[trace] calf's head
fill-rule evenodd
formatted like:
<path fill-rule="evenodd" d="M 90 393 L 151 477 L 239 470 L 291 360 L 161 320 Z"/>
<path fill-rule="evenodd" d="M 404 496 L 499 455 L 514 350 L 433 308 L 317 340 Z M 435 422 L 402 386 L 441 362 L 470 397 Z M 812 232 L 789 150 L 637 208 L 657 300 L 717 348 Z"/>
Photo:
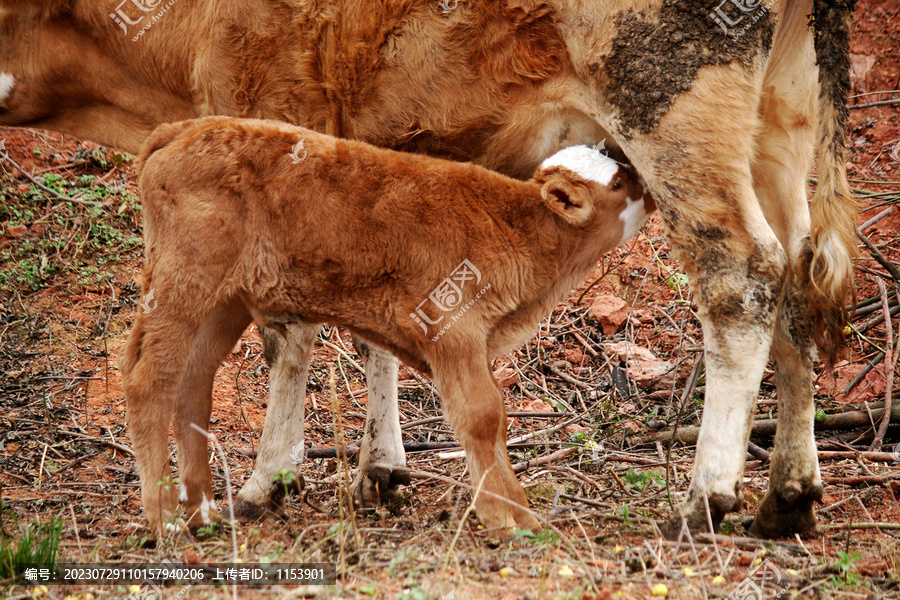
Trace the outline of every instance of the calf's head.
<path fill-rule="evenodd" d="M 642 179 L 632 166 L 617 162 L 599 151 L 585 146 L 574 146 L 564 149 L 544 160 L 535 173 L 533 180 L 541 186 L 541 195 L 549 210 L 567 225 L 583 233 L 586 242 L 604 252 L 610 250 L 635 234 L 655 209 L 655 205 Z"/>

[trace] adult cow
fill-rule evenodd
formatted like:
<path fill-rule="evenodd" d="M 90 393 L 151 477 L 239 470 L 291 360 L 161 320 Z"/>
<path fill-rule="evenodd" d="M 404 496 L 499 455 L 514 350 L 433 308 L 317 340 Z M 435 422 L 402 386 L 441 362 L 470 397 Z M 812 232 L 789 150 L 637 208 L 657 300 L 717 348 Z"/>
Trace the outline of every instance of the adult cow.
<path fill-rule="evenodd" d="M 678 511 L 695 529 L 738 508 L 752 406 L 770 350 L 775 361 L 780 411 L 769 487 L 753 527 L 759 535 L 774 536 L 809 530 L 815 525 L 813 506 L 823 493 L 814 444 L 812 368 L 817 343 L 831 357 L 840 343 L 844 298 L 851 283 L 856 212 L 844 170 L 845 97 L 848 86 L 848 38 L 854 0 L 613 0 L 589 3 L 572 0 L 475 0 L 452 7 L 433 0 L 168 0 L 125 0 L 106 3 L 84 0 L 0 0 L 0 123 L 56 129 L 134 151 L 158 123 L 200 115 L 221 114 L 274 118 L 388 147 L 471 161 L 514 176 L 527 177 L 541 159 L 565 146 L 613 138 L 646 179 L 662 215 L 670 241 L 692 281 L 704 332 L 708 376 L 703 421 L 688 499 Z M 244 514 L 276 505 L 271 477 L 278 468 L 295 468 L 289 454 L 303 433 L 291 420 L 301 410 L 315 328 L 291 326 L 284 336 L 264 335 L 271 372 L 271 396 L 256 469 L 238 498 Z M 357 489 L 364 500 L 391 491 L 392 467 L 405 465 L 396 404 L 397 360 L 381 350 L 361 343 L 371 396 Z M 203 493 L 211 493 L 207 463 L 180 463 L 186 506 L 196 508 Z M 129 422 L 142 479 L 155 482 L 167 473 L 148 473 L 141 459 L 149 442 L 139 421 Z M 820 185 L 809 209 L 805 181 L 817 150 Z M 183 449 L 207 443 L 194 432 L 177 432 L 181 456 L 203 456 Z"/>

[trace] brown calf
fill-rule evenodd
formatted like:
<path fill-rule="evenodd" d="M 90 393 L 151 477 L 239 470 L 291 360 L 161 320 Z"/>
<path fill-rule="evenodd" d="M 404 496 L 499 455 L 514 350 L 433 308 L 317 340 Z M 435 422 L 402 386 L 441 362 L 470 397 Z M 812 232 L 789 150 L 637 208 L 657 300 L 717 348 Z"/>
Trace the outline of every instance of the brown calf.
<path fill-rule="evenodd" d="M 341 325 L 389 349 L 422 372 L 433 375 L 443 399 L 445 413 L 466 449 L 473 483 L 498 496 L 478 494 L 475 507 L 487 528 L 539 528 L 507 457 L 503 398 L 489 368 L 490 359 L 526 341 L 553 306 L 594 268 L 601 256 L 635 233 L 654 207 L 634 171 L 583 145 L 563 150 L 543 162 L 530 181 L 522 182 L 474 165 L 391 151 L 281 123 L 214 117 L 159 127 L 143 148 L 141 186 L 145 210 L 145 284 L 157 300 L 155 310 L 139 312 L 122 364 L 129 424 L 141 478 L 145 513 L 152 526 L 159 528 L 174 514 L 175 492 L 158 483 L 169 479 L 166 434 L 173 418 L 183 482 L 181 498 L 192 523 L 210 520 L 212 493 L 205 438 L 190 429 L 190 423 L 208 427 L 214 372 L 250 321 L 283 332 L 290 324 L 327 322 Z"/>

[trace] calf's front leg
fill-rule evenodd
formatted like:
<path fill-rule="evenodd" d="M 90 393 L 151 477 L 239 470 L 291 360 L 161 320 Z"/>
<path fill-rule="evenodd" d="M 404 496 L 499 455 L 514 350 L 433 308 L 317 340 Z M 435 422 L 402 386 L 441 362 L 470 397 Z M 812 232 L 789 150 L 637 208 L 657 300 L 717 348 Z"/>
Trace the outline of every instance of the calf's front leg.
<path fill-rule="evenodd" d="M 506 411 L 499 385 L 494 380 L 485 355 L 471 351 L 471 345 L 464 345 L 458 352 L 446 354 L 458 359 L 442 361 L 432 366 L 436 383 L 442 399 L 444 413 L 464 448 L 475 496 L 475 506 L 478 516 L 485 528 L 510 533 L 515 529 L 537 530 L 543 528 L 529 509 L 525 494 L 512 469 L 506 446 Z"/>

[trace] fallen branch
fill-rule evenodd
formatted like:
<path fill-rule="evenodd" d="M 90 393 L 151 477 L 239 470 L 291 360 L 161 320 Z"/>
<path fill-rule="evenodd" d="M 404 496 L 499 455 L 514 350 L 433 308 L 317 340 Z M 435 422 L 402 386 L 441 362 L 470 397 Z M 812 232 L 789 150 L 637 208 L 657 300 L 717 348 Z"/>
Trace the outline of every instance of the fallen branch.
<path fill-rule="evenodd" d="M 889 260 L 883 254 L 858 228 L 857 233 L 859 238 L 867 248 L 874 259 L 886 269 L 891 276 L 896 282 L 900 282 L 900 270 Z"/>
<path fill-rule="evenodd" d="M 576 413 L 568 412 L 508 412 L 506 416 L 510 418 L 568 418 L 574 416 Z M 435 416 L 421 419 L 401 424 L 401 429 L 403 430 L 431 423 L 442 422 L 445 420 L 443 416 Z"/>
<path fill-rule="evenodd" d="M 869 415 L 863 411 L 851 411 L 842 413 L 827 415 L 824 420 L 815 420 L 815 427 L 816 431 L 853 429 L 870 426 Z M 665 444 L 675 441 L 685 444 L 696 444 L 699 434 L 700 426 L 681 427 L 673 433 L 669 428 L 634 440 L 635 445 L 653 444 L 660 442 Z M 775 435 L 777 419 L 761 419 L 754 421 L 751 430 L 751 437 L 771 437 Z M 892 422 L 900 422 L 900 406 L 893 406 L 890 412 L 890 418 Z M 872 418 L 877 421 L 884 413 L 884 408 L 872 411 Z"/>
<path fill-rule="evenodd" d="M 885 356 L 884 352 L 880 352 L 873 360 L 867 362 L 866 366 L 849 382 L 842 391 L 843 394 L 849 394 L 865 377 L 869 372 L 883 360 Z"/>
<path fill-rule="evenodd" d="M 900 453 L 896 452 L 862 451 L 818 451 L 817 453 L 819 460 L 848 459 L 853 459 L 860 458 L 875 462 L 900 462 Z"/>
<path fill-rule="evenodd" d="M 864 109 L 866 108 L 882 106 L 900 104 L 900 99 L 891 99 L 887 100 L 877 101 L 867 103 L 847 106 L 848 110 Z"/>
<path fill-rule="evenodd" d="M 78 433 L 62 429 L 57 430 L 61 434 L 71 436 L 80 439 L 94 442 L 114 448 L 133 456 L 135 455 L 133 449 L 127 446 L 107 439 Z"/>
<path fill-rule="evenodd" d="M 890 214 L 894 210 L 894 206 L 890 206 L 879 213 L 867 221 L 860 225 L 860 230 L 864 232 L 864 231 L 872 226 L 882 219 Z"/>
<path fill-rule="evenodd" d="M 900 529 L 900 524 L 896 523 L 877 523 L 873 522 L 869 523 L 851 523 L 826 524 L 821 526 L 825 530 L 852 530 L 856 529 L 860 530 L 871 529 L 879 529 L 896 530 Z"/>
<path fill-rule="evenodd" d="M 892 481 L 900 481 L 900 473 L 889 475 L 870 475 L 843 477 L 822 477 L 824 483 L 852 486 L 867 484 L 883 484 Z"/>
<path fill-rule="evenodd" d="M 886 383 L 885 392 L 885 408 L 884 412 L 888 414 L 888 418 L 882 418 L 880 425 L 869 448 L 870 452 L 880 449 L 889 424 L 892 404 L 893 370 L 893 339 L 892 320 L 889 315 L 889 311 L 887 293 L 885 286 L 882 280 L 878 277 L 877 282 L 881 296 L 883 310 L 885 317 L 886 334 L 885 359 L 884 366 Z"/>
<path fill-rule="evenodd" d="M 514 472 L 519 473 L 527 469 L 559 460 L 572 454 L 578 449 L 575 447 L 571 447 L 553 452 L 553 453 L 518 463 L 512 466 Z"/>

